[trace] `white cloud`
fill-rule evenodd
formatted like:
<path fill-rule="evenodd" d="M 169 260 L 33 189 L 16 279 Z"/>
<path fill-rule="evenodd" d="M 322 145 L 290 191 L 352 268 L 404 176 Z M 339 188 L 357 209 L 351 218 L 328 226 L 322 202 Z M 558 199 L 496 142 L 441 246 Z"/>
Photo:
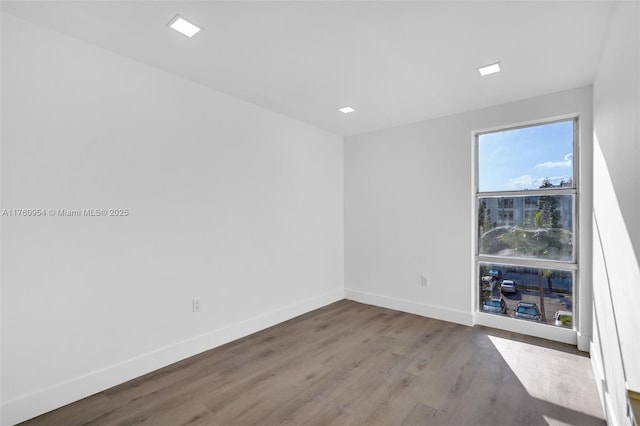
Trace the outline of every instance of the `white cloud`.
<path fill-rule="evenodd" d="M 547 179 L 555 185 L 559 185 L 561 181 L 566 181 L 571 179 L 565 176 L 539 177 L 534 177 L 530 175 L 522 175 L 508 180 L 508 186 L 510 190 L 538 189 L 541 187 L 545 179 Z"/>
<path fill-rule="evenodd" d="M 545 168 L 568 167 L 572 167 L 572 160 L 573 154 L 571 153 L 567 153 L 569 154 L 566 154 L 563 161 L 551 162 L 546 162 L 539 164 L 536 165 L 536 167 Z"/>
<path fill-rule="evenodd" d="M 508 185 L 510 189 L 529 189 L 538 187 L 539 185 L 535 186 L 534 183 L 536 180 L 530 175 L 524 175 L 508 179 Z"/>

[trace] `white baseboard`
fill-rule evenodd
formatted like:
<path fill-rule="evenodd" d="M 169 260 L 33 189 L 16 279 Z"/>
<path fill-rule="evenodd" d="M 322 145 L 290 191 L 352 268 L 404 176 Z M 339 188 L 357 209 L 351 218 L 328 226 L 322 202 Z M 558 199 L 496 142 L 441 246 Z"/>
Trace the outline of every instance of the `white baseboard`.
<path fill-rule="evenodd" d="M 601 354 L 599 350 L 594 346 L 593 341 L 590 346 L 590 357 L 593 373 L 594 379 L 603 411 L 608 418 L 612 412 L 611 407 L 606 406 L 607 402 L 605 398 L 605 392 L 604 385 L 605 387 L 604 367 L 602 364 Z"/>
<path fill-rule="evenodd" d="M 420 303 L 404 299 L 347 288 L 345 291 L 345 298 L 354 301 L 401 311 L 427 317 L 460 324 L 467 326 L 473 326 L 473 316 L 471 312 L 460 311 L 442 307 Z"/>
<path fill-rule="evenodd" d="M 577 334 L 577 346 L 580 351 L 591 353 L 591 346 L 592 336 L 588 335 L 584 335 L 579 332 Z"/>
<path fill-rule="evenodd" d="M 73 402 L 184 359 L 262 330 L 311 311 L 343 299 L 344 295 L 343 287 L 321 295 L 296 302 L 287 306 L 258 315 L 247 319 L 158 349 L 84 375 L 55 385 L 45 389 L 4 402 L 1 408 L 1 422 L 3 426 L 13 425 Z"/>

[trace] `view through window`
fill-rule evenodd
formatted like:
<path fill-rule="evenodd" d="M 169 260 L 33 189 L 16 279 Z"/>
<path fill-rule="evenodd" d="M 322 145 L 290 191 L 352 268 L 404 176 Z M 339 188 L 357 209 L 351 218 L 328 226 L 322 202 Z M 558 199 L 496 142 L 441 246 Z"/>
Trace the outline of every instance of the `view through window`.
<path fill-rule="evenodd" d="M 577 118 L 523 127 L 477 134 L 477 191 L 476 195 L 477 241 L 476 258 L 479 288 L 479 311 L 511 317 L 515 319 L 542 323 L 573 329 L 575 280 L 578 267 L 576 254 L 577 240 L 576 205 L 578 195 L 575 174 L 574 152 L 577 145 Z"/>

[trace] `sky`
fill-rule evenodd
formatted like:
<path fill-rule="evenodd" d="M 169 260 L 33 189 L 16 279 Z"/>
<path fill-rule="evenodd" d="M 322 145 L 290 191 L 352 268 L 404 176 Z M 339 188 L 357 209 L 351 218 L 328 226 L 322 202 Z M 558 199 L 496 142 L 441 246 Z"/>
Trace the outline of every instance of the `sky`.
<path fill-rule="evenodd" d="M 554 185 L 559 184 L 561 180 L 568 180 L 573 178 L 573 120 L 479 135 L 478 143 L 479 175 L 479 192 L 492 191 L 507 191 L 539 188 L 545 178 L 549 178 Z"/>

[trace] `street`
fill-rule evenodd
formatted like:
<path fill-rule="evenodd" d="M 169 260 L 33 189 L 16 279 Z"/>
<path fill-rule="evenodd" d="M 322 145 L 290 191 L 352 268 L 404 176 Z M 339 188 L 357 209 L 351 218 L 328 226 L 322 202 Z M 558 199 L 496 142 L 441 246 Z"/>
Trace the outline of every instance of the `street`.
<path fill-rule="evenodd" d="M 499 285 L 496 285 L 492 291 L 484 291 L 485 298 L 489 297 L 499 299 L 501 295 L 504 299 L 507 307 L 507 315 L 513 318 L 515 309 L 518 302 L 522 301 L 526 302 L 535 303 L 541 311 L 540 294 L 538 290 L 522 289 L 517 282 L 517 289 L 516 293 L 502 293 Z M 572 299 L 570 294 L 544 291 L 544 302 L 546 322 L 548 324 L 554 325 L 554 314 L 558 311 L 572 311 Z M 569 326 L 572 327 L 571 323 Z"/>

